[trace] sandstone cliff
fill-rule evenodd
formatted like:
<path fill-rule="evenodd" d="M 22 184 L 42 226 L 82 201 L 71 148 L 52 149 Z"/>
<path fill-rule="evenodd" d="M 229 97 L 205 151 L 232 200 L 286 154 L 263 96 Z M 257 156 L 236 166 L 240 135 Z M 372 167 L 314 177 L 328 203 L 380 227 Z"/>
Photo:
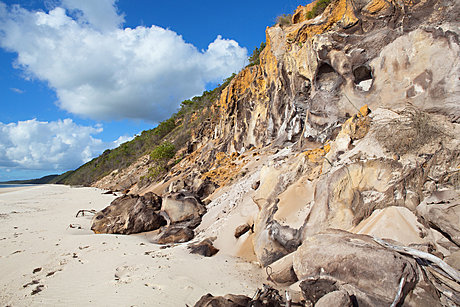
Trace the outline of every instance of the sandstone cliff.
<path fill-rule="evenodd" d="M 167 199 L 179 193 L 191 193 L 206 204 L 206 214 L 199 213 L 201 225 L 193 225 L 197 240 L 215 236 L 213 244 L 222 252 L 246 258 L 272 270 L 269 278 L 279 283 L 294 284 L 313 304 L 328 292 L 341 291 L 363 305 L 402 304 L 411 306 L 460 304 L 459 280 L 454 281 L 406 256 L 384 248 L 367 235 L 388 239 L 397 245 L 410 246 L 437 256 L 459 270 L 460 190 L 460 88 L 459 1 L 435 1 L 333 0 L 320 15 L 310 19 L 305 18 L 315 3 L 296 9 L 290 25 L 269 27 L 266 31 L 266 46 L 260 56 L 260 64 L 245 68 L 222 91 L 218 99 L 195 114 L 195 119 L 206 113 L 206 120 L 190 126 L 191 139 L 175 157 L 184 157 L 158 182 L 141 181 L 152 165 L 147 155 L 128 167 L 108 175 L 93 185 L 108 189 L 129 189 L 136 194 L 155 192 Z M 313 280 L 327 284 L 329 290 L 319 296 L 311 293 L 309 283 Z M 235 236 L 235 228 L 245 225 L 247 231 Z"/>

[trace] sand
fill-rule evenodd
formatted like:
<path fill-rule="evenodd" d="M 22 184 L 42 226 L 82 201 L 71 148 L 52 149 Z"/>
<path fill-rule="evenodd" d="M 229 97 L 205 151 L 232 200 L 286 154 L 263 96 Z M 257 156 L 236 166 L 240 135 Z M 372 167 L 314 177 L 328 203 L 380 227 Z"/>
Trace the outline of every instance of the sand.
<path fill-rule="evenodd" d="M 203 294 L 223 295 L 228 293 L 245 294 L 251 297 L 266 279 L 255 264 L 222 253 L 210 258 L 189 254 L 186 243 L 163 249 L 149 242 L 149 235 L 94 235 L 90 229 L 91 216 L 74 217 L 79 209 L 102 209 L 114 199 L 114 195 L 103 195 L 101 190 L 93 188 L 76 188 L 65 186 L 45 185 L 10 190 L 0 195 L 0 305 L 5 306 L 177 306 L 193 305 Z M 70 223 L 78 228 L 69 228 Z"/>

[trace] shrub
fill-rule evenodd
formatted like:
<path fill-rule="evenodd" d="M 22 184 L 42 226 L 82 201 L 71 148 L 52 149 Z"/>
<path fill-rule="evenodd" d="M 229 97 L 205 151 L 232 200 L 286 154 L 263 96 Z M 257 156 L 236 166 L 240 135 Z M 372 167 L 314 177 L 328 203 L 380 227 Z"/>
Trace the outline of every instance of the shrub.
<path fill-rule="evenodd" d="M 159 145 L 151 152 L 150 156 L 151 160 L 155 161 L 156 162 L 166 162 L 170 159 L 174 157 L 175 153 L 176 150 L 174 145 L 168 142 L 165 142 L 160 145 Z"/>
<path fill-rule="evenodd" d="M 165 172 L 166 174 L 167 168 L 163 165 L 157 165 L 150 168 L 149 167 L 148 176 L 147 174 L 148 179 L 155 179 L 161 175 L 163 175 Z"/>
<path fill-rule="evenodd" d="M 291 24 L 292 22 L 292 14 L 285 14 L 278 16 L 276 19 L 276 24 L 279 24 L 281 26 L 286 26 Z"/>
<path fill-rule="evenodd" d="M 171 131 L 176 127 L 175 120 L 175 116 L 172 116 L 172 117 L 166 120 L 161 122 L 154 130 L 154 134 L 159 136 L 162 137 L 163 137 Z"/>
<path fill-rule="evenodd" d="M 376 133 L 376 137 L 380 144 L 387 150 L 400 155 L 415 151 L 424 145 L 436 138 L 446 135 L 440 128 L 436 127 L 428 114 L 414 107 L 410 107 L 405 109 L 400 113 L 400 117 L 384 122 L 378 123 L 378 128 Z"/>
<path fill-rule="evenodd" d="M 307 12 L 306 14 L 306 18 L 308 19 L 312 19 L 321 14 L 331 2 L 333 0 L 318 0 L 313 7 L 312 10 Z"/>

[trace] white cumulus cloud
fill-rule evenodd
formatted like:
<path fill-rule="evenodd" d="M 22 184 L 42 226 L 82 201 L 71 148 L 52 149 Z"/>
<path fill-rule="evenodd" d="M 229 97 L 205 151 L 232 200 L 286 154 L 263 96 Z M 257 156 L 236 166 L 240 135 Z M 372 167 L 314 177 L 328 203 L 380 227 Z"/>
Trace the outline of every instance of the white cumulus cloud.
<path fill-rule="evenodd" d="M 120 119 L 124 118 L 141 119 L 157 122 L 165 118 L 175 111 L 181 101 L 201 93 L 208 82 L 218 82 L 245 66 L 248 51 L 233 40 L 225 39 L 219 36 L 209 44 L 207 50 L 199 50 L 194 46 L 184 41 L 182 37 L 173 31 L 155 26 L 131 28 L 120 28 L 124 17 L 117 13 L 114 0 L 63 0 L 61 4 L 48 12 L 27 10 L 18 6 L 7 6 L 0 2 L 0 46 L 7 50 L 17 53 L 16 66 L 24 71 L 26 76 L 47 82 L 57 93 L 59 107 L 72 113 L 95 119 Z"/>
<path fill-rule="evenodd" d="M 75 168 L 88 161 L 108 147 L 114 146 L 116 142 L 110 143 L 105 143 L 101 140 L 92 136 L 102 132 L 102 127 L 81 126 L 69 119 L 47 122 L 34 119 L 20 122 L 6 124 L 0 122 L 0 168 L 19 170 L 36 170 L 63 171 Z"/>
<path fill-rule="evenodd" d="M 75 14 L 77 20 L 81 23 L 86 23 L 102 31 L 113 30 L 121 26 L 124 21 L 124 18 L 118 14 L 114 0 L 62 0 L 62 6 Z"/>

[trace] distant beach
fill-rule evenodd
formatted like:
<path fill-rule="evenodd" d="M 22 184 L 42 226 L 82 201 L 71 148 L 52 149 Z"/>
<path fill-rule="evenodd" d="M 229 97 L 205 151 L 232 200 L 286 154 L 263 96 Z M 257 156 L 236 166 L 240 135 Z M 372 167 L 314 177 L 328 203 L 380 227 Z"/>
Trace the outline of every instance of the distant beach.
<path fill-rule="evenodd" d="M 37 186 L 39 185 L 33 184 L 0 184 L 0 194 L 10 192 L 16 191 L 33 187 Z"/>
<path fill-rule="evenodd" d="M 90 229 L 92 215 L 75 217 L 79 209 L 102 209 L 114 199 L 114 195 L 102 195 L 104 191 L 94 188 L 77 188 L 60 185 L 21 186 L 1 188 L 0 192 L 10 191 L 0 194 L 0 290 L 0 305 L 25 306 L 174 306 L 193 305 L 203 294 L 223 295 L 229 293 L 252 295 L 265 279 L 255 264 L 221 253 L 211 258 L 190 254 L 186 243 L 167 248 L 150 243 L 149 234 L 131 235 L 95 235 Z"/>

